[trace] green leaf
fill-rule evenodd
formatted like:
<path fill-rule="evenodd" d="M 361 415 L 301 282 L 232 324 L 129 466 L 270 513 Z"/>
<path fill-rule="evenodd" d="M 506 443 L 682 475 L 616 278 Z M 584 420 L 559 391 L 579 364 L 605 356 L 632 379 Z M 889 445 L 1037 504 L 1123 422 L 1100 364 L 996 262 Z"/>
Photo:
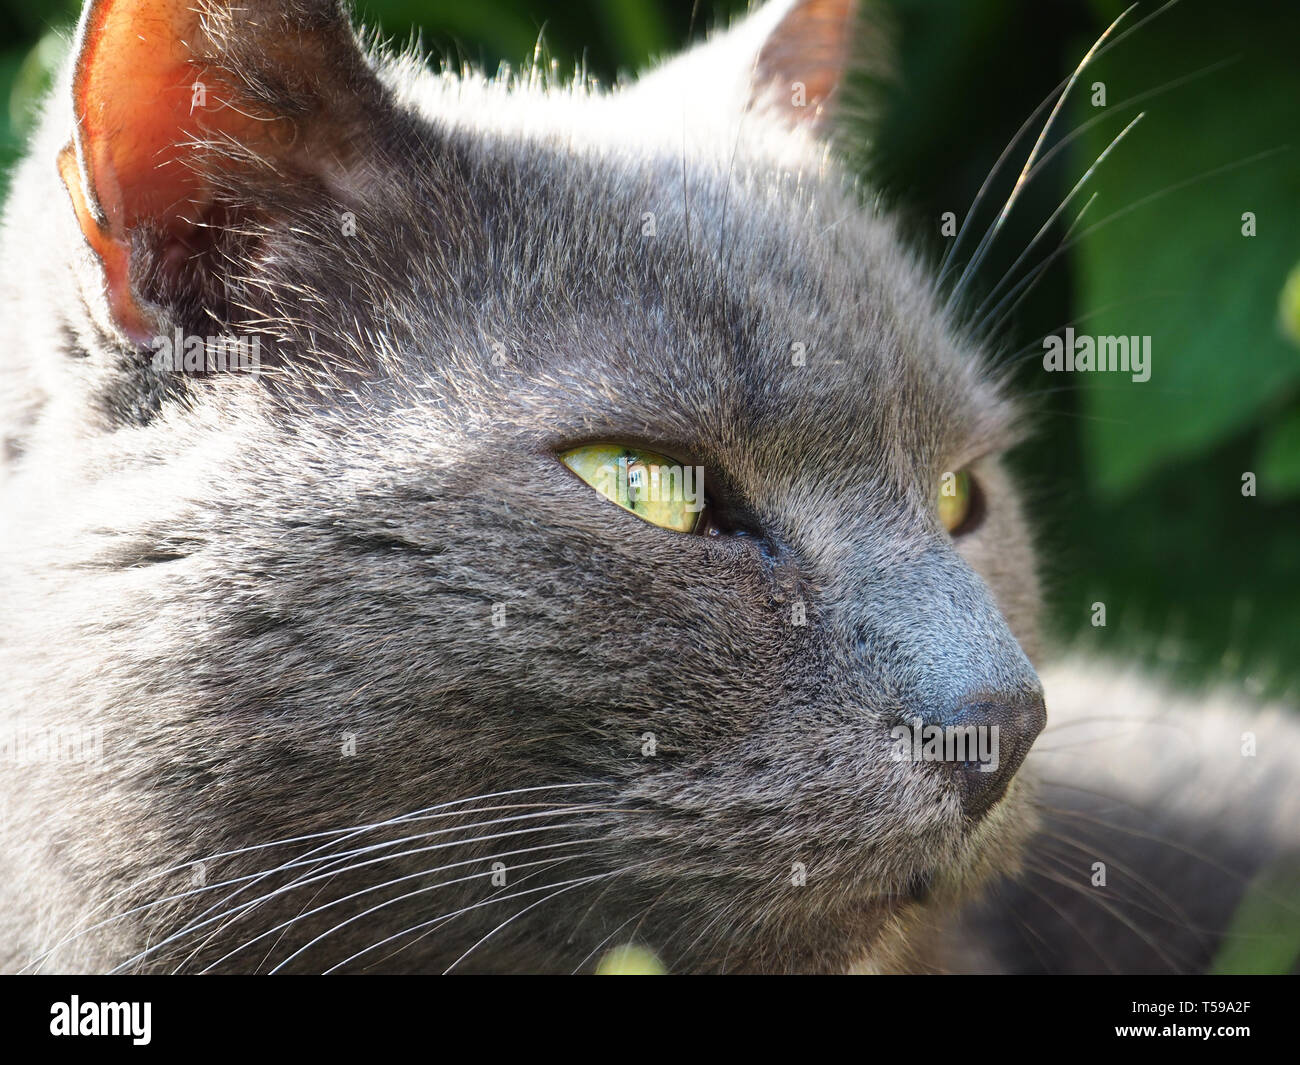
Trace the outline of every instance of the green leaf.
<path fill-rule="evenodd" d="M 1300 494 L 1300 408 L 1296 408 L 1268 429 L 1261 444 L 1257 463 L 1261 496 L 1274 498 Z"/>
<path fill-rule="evenodd" d="M 1093 176 L 1098 198 L 1087 214 L 1077 260 L 1078 313 L 1092 315 L 1086 330 L 1094 335 L 1151 336 L 1152 373 L 1145 384 L 1116 373 L 1080 373 L 1073 383 L 1083 391 L 1085 452 L 1094 484 L 1104 495 L 1121 495 L 1170 460 L 1205 451 L 1254 419 L 1268 401 L 1300 379 L 1300 356 L 1278 327 L 1277 299 L 1300 248 L 1300 150 L 1300 109 L 1294 105 L 1294 41 L 1300 34 L 1300 8 L 1244 0 L 1226 21 L 1211 5 L 1183 5 L 1141 30 L 1082 77 L 1077 112 L 1098 113 L 1088 105 L 1088 87 L 1105 81 L 1111 117 L 1083 136 L 1078 166 L 1089 165 L 1137 108 L 1122 108 L 1123 100 L 1227 59 L 1234 62 L 1143 103 L 1148 115 Z M 1090 232 L 1089 227 L 1118 210 L 1127 212 Z M 1243 235 L 1247 213 L 1253 216 L 1256 236 Z"/>
<path fill-rule="evenodd" d="M 1300 266 L 1296 266 L 1292 271 L 1285 283 L 1279 298 L 1278 316 L 1282 330 L 1295 344 L 1300 345 Z"/>
<path fill-rule="evenodd" d="M 39 107 L 50 88 L 54 77 L 71 44 L 71 27 L 63 31 L 48 30 L 29 51 L 17 71 L 9 97 L 9 120 L 16 135 L 25 137 L 32 131 L 39 113 Z"/>
<path fill-rule="evenodd" d="M 668 51 L 671 43 L 667 26 L 659 5 L 652 0 L 623 0 L 619 3 L 600 5 L 601 16 L 609 28 L 609 35 L 615 45 L 621 64 L 631 70 L 640 69 L 651 59 Z"/>
<path fill-rule="evenodd" d="M 541 35 L 542 25 L 523 11 L 517 3 L 489 0 L 468 4 L 460 0 L 361 0 L 357 10 L 368 25 L 377 21 L 384 31 L 399 40 L 408 39 L 413 26 L 433 35 L 437 47 L 432 49 L 435 55 L 444 56 L 456 66 L 463 59 L 482 65 L 490 74 L 495 68 L 496 61 L 504 59 L 516 66 L 531 57 Z M 449 52 L 446 48 L 447 37 L 456 45 Z"/>
<path fill-rule="evenodd" d="M 1300 958 L 1300 866 L 1284 864 L 1266 869 L 1251 884 L 1239 905 L 1212 969 L 1213 975 L 1252 974 L 1280 975 L 1290 973 Z"/>

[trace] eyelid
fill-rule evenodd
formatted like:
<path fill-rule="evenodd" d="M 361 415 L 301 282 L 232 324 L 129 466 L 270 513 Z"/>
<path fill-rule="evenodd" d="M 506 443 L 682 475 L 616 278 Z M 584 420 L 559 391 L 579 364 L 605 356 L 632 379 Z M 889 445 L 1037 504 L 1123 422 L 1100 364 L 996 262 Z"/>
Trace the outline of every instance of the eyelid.
<path fill-rule="evenodd" d="M 973 471 L 979 466 L 991 460 L 996 460 L 1004 454 L 1007 448 L 999 446 L 989 446 L 985 445 L 975 449 L 964 450 L 957 453 L 957 459 L 951 464 L 944 467 L 943 472 Z"/>
<path fill-rule="evenodd" d="M 621 437 L 605 434 L 592 436 L 570 436 L 557 441 L 548 449 L 563 465 L 563 455 L 582 448 L 601 446 L 617 447 L 629 450 L 653 453 L 678 465 L 705 468 L 706 464 L 685 456 L 690 449 L 680 444 L 656 442 L 653 438 L 636 435 Z"/>

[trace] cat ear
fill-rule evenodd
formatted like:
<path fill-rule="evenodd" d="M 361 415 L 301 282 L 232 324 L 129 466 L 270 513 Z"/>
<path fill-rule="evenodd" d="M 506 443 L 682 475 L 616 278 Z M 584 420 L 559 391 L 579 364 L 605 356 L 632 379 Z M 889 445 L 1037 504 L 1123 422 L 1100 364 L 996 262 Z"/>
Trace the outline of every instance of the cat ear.
<path fill-rule="evenodd" d="M 321 169 L 323 159 L 336 169 L 358 150 L 357 134 L 367 128 L 366 115 L 382 104 L 384 93 L 363 55 L 339 0 L 89 0 L 78 28 L 72 86 L 74 125 L 72 139 L 59 156 L 59 168 L 84 236 L 102 265 L 110 312 L 117 327 L 138 342 L 152 334 L 150 300 L 156 292 L 177 292 L 191 282 L 224 219 L 213 195 L 217 170 L 267 164 L 298 177 Z"/>
<path fill-rule="evenodd" d="M 849 65 L 858 13 L 855 0 L 798 0 L 784 5 L 781 19 L 765 38 L 756 56 L 751 83 L 750 102 L 756 106 L 769 105 L 776 108 L 791 124 L 808 123 L 817 129 L 827 121 L 838 96 Z"/>
<path fill-rule="evenodd" d="M 819 134 L 825 131 L 843 94 L 844 83 L 851 64 L 878 65 L 882 34 L 875 28 L 871 33 L 859 33 L 859 0 L 769 0 L 748 17 L 660 68 L 641 82 L 646 95 L 679 92 L 686 113 L 707 124 L 711 115 L 728 120 L 745 113 L 762 112 L 791 127 L 803 127 Z"/>

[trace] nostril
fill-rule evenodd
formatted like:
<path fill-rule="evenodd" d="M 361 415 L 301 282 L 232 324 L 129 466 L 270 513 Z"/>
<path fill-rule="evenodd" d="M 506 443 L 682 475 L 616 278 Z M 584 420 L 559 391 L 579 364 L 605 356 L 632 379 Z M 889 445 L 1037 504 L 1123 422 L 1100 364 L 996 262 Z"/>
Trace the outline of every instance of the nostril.
<path fill-rule="evenodd" d="M 1004 794 L 1046 721 L 1046 711 L 1041 691 L 1019 695 L 982 698 L 965 703 L 953 717 L 953 724 L 960 728 L 976 730 L 968 739 L 974 741 L 975 758 L 968 757 L 957 764 L 963 805 L 969 817 L 978 818 L 988 811 Z"/>

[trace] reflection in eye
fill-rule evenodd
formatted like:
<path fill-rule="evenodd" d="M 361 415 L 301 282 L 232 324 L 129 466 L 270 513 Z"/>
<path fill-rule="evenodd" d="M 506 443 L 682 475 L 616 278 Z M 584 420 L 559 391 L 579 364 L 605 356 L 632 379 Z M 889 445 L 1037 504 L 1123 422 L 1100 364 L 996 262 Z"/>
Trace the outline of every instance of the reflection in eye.
<path fill-rule="evenodd" d="M 677 464 L 659 453 L 634 447 L 611 444 L 594 444 L 571 449 L 560 456 L 562 461 L 579 477 L 603 496 L 653 525 L 679 532 L 694 532 L 702 529 L 705 503 L 702 468 Z"/>

